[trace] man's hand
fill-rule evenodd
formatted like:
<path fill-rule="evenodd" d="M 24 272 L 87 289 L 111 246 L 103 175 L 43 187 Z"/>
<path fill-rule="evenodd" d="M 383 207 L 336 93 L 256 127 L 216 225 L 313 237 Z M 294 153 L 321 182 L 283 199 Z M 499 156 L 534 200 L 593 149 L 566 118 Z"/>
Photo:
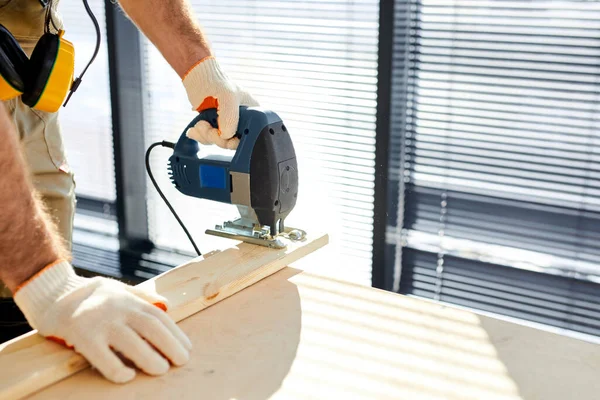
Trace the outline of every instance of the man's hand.
<path fill-rule="evenodd" d="M 207 121 L 200 121 L 192 128 L 188 130 L 187 136 L 205 145 L 215 144 L 222 148 L 235 149 L 239 143 L 239 139 L 234 137 L 236 133 L 239 120 L 239 106 L 258 106 L 258 102 L 248 93 L 231 81 L 220 68 L 218 63 L 214 57 L 207 57 L 199 62 L 184 75 L 183 82 L 191 104 L 194 110 L 201 111 L 212 108 L 216 108 L 218 113 L 218 129 L 213 128 Z"/>
<path fill-rule="evenodd" d="M 189 359 L 192 345 L 188 338 L 167 314 L 158 307 L 167 307 L 165 298 L 155 293 L 149 292 L 106 278 L 85 278 L 77 276 L 68 262 L 60 261 L 45 268 L 17 288 L 14 298 L 30 324 L 42 335 L 71 347 L 81 354 L 109 380 L 122 384 L 135 378 L 135 370 L 126 366 L 114 352 L 120 353 L 126 358 L 134 362 L 138 368 L 151 375 L 161 375 L 168 371 L 170 362 L 178 366 L 185 364 Z"/>
<path fill-rule="evenodd" d="M 255 106 L 259 105 L 250 95 L 235 84 L 223 73 L 214 57 L 207 40 L 198 23 L 188 0 L 120 0 L 119 3 L 129 17 L 159 50 L 167 61 L 182 79 L 192 106 L 194 110 L 202 111 L 209 108 L 218 108 L 218 130 L 214 129 L 206 122 L 201 122 L 188 131 L 188 136 L 204 144 L 216 144 L 222 148 L 235 149 L 240 141 L 234 137 L 239 119 L 239 105 Z M 204 15 L 209 19 L 209 14 Z"/>

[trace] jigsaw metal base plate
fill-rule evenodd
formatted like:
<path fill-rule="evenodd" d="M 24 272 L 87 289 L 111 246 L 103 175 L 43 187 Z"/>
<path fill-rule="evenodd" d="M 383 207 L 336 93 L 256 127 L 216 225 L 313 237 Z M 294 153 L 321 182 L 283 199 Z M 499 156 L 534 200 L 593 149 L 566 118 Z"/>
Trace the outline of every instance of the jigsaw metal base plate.
<path fill-rule="evenodd" d="M 249 243 L 276 249 L 281 249 L 286 248 L 289 241 L 303 241 L 306 236 L 306 232 L 302 230 L 291 228 L 287 228 L 282 232 L 274 236 L 270 232 L 270 228 L 266 226 L 261 227 L 254 224 L 243 218 L 236 219 L 238 220 L 225 222 L 221 225 L 217 225 L 214 229 L 207 229 L 205 233 L 212 235 L 236 240 L 240 240 Z"/>

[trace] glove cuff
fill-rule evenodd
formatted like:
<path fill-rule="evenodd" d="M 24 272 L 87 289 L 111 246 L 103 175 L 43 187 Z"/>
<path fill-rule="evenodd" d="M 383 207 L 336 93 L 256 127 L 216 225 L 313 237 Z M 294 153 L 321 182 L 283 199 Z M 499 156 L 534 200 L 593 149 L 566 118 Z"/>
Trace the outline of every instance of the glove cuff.
<path fill-rule="evenodd" d="M 46 310 L 64 294 L 70 292 L 75 288 L 81 285 L 81 281 L 85 279 L 76 275 L 70 263 L 66 261 L 60 260 L 47 266 L 21 285 L 16 291 L 14 296 L 14 300 L 31 325 L 36 328 L 36 320 L 45 314 Z"/>
<path fill-rule="evenodd" d="M 197 63 L 184 75 L 183 84 L 185 88 L 190 102 L 196 112 L 206 97 L 211 96 L 208 92 L 208 88 L 213 86 L 213 82 L 219 82 L 228 80 L 225 74 L 221 69 L 217 61 L 214 57 L 210 56 L 203 59 Z"/>

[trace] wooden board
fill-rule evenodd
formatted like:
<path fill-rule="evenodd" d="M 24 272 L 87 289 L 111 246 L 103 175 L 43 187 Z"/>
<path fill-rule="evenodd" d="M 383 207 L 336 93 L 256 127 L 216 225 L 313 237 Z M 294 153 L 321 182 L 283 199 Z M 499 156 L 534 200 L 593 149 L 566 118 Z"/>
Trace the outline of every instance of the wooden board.
<path fill-rule="evenodd" d="M 600 346 L 535 329 L 420 300 L 345 283 L 286 268 L 230 298 L 181 322 L 180 326 L 188 334 L 194 345 L 190 362 L 181 368 L 174 368 L 164 376 L 155 378 L 141 374 L 130 384 L 116 385 L 103 379 L 96 371 L 88 369 L 35 394 L 30 400 L 175 399 L 197 399 L 216 400 L 371 399 L 534 400 L 597 399 L 600 392 Z"/>
<path fill-rule="evenodd" d="M 193 260 L 189 263 L 178 267 L 150 280 L 143 282 L 141 286 L 153 287 L 170 301 L 169 313 L 175 321 L 179 321 L 208 307 L 242 290 L 325 245 L 328 241 L 328 236 L 324 234 L 309 235 L 303 242 L 290 244 L 286 249 L 278 250 L 242 243 Z M 0 346 L 0 365 L 2 369 L 0 376 L 0 400 L 21 398 L 90 366 L 86 360 L 75 352 L 45 340 L 35 333 L 31 333 Z"/>

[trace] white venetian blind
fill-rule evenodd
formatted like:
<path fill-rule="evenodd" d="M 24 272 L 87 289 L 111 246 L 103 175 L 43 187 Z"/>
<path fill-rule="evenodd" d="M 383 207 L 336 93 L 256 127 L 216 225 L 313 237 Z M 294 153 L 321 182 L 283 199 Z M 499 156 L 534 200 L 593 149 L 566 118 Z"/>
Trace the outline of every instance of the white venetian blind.
<path fill-rule="evenodd" d="M 331 245 L 306 260 L 303 265 L 346 279 L 370 285 L 371 275 L 376 88 L 379 4 L 377 0 L 283 1 L 236 0 L 232 1 L 192 1 L 194 10 L 205 29 L 221 64 L 232 79 L 249 90 L 264 107 L 274 110 L 282 117 L 292 136 L 299 160 L 300 189 L 297 207 L 287 221 L 287 225 L 331 233 Z M 145 46 L 146 77 L 148 84 L 147 101 L 145 110 L 147 143 L 164 139 L 175 140 L 193 116 L 180 80 L 151 45 Z M 185 197 L 172 188 L 167 178 L 166 167 L 167 150 L 157 150 L 152 162 L 163 187 L 204 251 L 209 251 L 218 239 L 203 235 L 205 229 L 234 216 L 236 211 L 233 207 Z M 160 199 L 149 184 L 149 214 L 152 239 L 161 246 L 190 250 L 190 245 Z"/>
<path fill-rule="evenodd" d="M 600 334 L 600 266 L 600 1 L 466 1 L 416 0 L 396 3 L 400 9 L 408 9 L 408 14 L 399 14 L 398 26 L 409 24 L 409 30 L 398 32 L 397 42 L 408 42 L 408 83 L 396 82 L 397 95 L 406 90 L 405 114 L 396 106 L 393 131 L 404 138 L 403 152 L 394 156 L 404 184 L 402 234 L 396 243 L 403 248 L 399 291 L 588 333 Z"/>

